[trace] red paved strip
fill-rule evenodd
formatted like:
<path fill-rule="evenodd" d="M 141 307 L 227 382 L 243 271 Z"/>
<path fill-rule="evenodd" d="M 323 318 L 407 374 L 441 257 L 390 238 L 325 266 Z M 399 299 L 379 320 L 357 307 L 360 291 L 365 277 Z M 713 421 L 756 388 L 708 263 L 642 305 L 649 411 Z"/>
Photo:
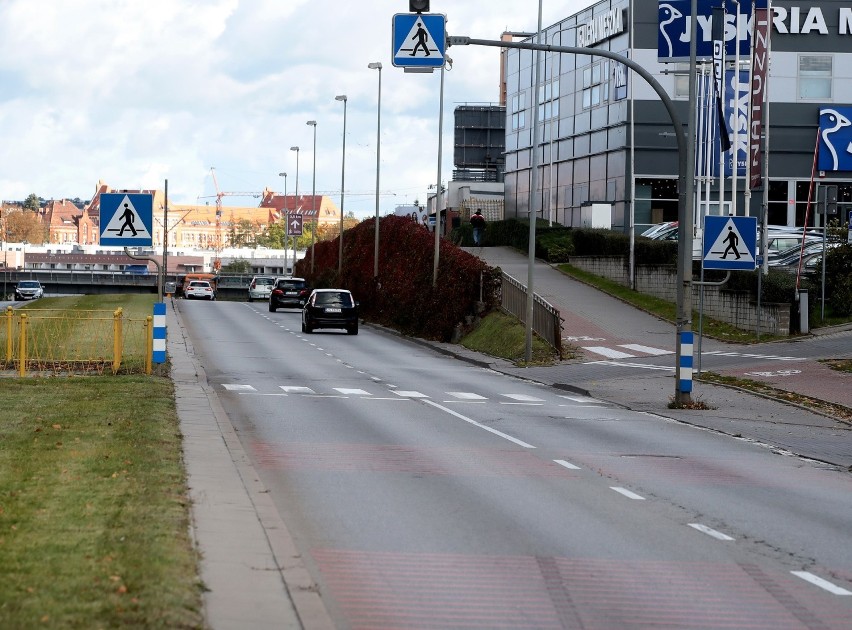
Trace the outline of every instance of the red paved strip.
<path fill-rule="evenodd" d="M 798 586 L 786 572 L 773 577 L 752 565 L 596 559 L 540 558 L 529 556 L 479 556 L 452 554 L 361 552 L 317 548 L 311 553 L 352 629 L 398 628 L 603 628 L 724 628 L 781 630 L 787 628 L 849 628 L 850 614 L 826 597 L 817 611 L 808 608 L 791 593 Z"/>
<path fill-rule="evenodd" d="M 495 449 L 477 449 L 456 447 L 418 448 L 396 445 L 351 444 L 347 443 L 297 443 L 275 444 L 264 442 L 255 442 L 252 446 L 257 461 L 262 468 L 277 470 L 310 470 L 344 472 L 408 473 L 428 475 L 457 475 L 513 477 L 573 478 L 577 473 L 551 462 L 543 460 L 525 450 Z"/>

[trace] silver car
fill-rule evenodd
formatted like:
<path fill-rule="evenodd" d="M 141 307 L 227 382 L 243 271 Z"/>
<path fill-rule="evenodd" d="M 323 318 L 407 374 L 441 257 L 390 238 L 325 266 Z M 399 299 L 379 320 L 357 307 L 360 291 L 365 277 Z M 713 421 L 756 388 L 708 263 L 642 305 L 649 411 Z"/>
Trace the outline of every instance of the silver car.
<path fill-rule="evenodd" d="M 254 276 L 251 282 L 248 291 L 248 301 L 251 302 L 257 299 L 264 300 L 268 300 L 273 288 L 275 282 L 275 278 L 270 276 Z"/>
<path fill-rule="evenodd" d="M 39 281 L 35 280 L 20 280 L 15 287 L 15 300 L 24 300 L 37 299 L 42 297 L 45 291 Z"/>

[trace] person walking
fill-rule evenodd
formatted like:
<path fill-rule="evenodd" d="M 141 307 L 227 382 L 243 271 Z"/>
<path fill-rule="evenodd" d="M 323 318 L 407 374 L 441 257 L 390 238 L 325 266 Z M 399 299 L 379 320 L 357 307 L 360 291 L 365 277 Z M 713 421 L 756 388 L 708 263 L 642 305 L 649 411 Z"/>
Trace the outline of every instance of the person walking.
<path fill-rule="evenodd" d="M 481 209 L 477 209 L 470 219 L 470 222 L 473 228 L 473 235 L 474 245 L 478 247 L 482 245 L 482 239 L 486 225 L 486 220 L 482 214 Z"/>

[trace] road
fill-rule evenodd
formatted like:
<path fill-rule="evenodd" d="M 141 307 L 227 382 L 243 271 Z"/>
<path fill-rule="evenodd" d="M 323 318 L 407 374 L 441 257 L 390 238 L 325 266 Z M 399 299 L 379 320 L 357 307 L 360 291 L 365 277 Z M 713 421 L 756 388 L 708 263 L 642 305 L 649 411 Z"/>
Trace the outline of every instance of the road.
<path fill-rule="evenodd" d="M 852 479 L 838 468 L 775 453 L 752 443 L 470 365 L 366 325 L 357 337 L 331 331 L 310 335 L 301 333 L 298 311 L 268 312 L 263 304 L 178 301 L 177 307 L 208 379 L 303 558 L 337 628 L 421 627 L 614 628 L 629 627 L 846 628 L 852 626 Z"/>

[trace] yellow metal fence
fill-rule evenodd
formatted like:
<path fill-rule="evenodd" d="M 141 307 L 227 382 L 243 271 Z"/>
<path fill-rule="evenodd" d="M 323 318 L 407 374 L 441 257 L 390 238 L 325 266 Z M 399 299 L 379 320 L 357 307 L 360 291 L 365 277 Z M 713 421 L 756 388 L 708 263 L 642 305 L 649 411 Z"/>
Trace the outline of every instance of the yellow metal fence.
<path fill-rule="evenodd" d="M 32 372 L 57 374 L 152 374 L 153 316 L 147 316 L 144 320 L 125 318 L 121 308 L 114 311 L 103 310 L 15 309 L 8 307 L 4 314 L 0 333 L 0 370 L 11 371 L 22 377 Z"/>

